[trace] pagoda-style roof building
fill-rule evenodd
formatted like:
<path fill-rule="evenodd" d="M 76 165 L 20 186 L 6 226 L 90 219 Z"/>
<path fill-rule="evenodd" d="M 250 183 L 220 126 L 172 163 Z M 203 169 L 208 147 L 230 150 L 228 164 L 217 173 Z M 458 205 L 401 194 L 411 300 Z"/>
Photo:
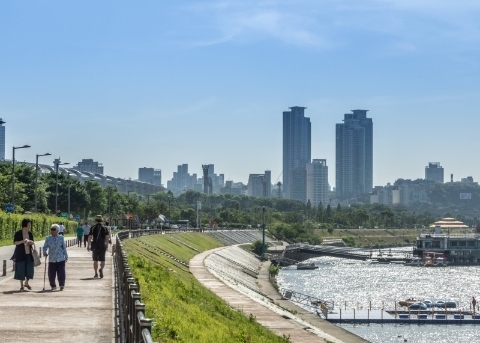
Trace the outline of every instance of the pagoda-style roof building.
<path fill-rule="evenodd" d="M 432 228 L 438 227 L 448 229 L 453 229 L 457 228 L 461 229 L 470 228 L 461 221 L 459 221 L 454 218 L 450 218 L 446 217 L 448 218 L 444 218 L 439 221 L 435 222 L 435 223 L 430 225 L 429 227 Z"/>

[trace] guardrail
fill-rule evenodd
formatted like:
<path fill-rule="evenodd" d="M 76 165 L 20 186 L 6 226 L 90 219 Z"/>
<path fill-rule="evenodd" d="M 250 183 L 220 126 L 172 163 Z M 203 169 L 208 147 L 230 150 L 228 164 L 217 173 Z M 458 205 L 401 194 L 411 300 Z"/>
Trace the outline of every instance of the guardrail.
<path fill-rule="evenodd" d="M 141 301 L 141 294 L 139 291 L 139 286 L 133 277 L 131 269 L 128 263 L 127 256 L 123 248 L 122 240 L 141 235 L 135 231 L 129 232 L 125 231 L 118 233 L 115 246 L 115 255 L 114 259 L 116 267 L 117 289 L 117 297 L 119 301 L 120 329 L 121 343 L 153 343 L 151 335 L 152 324 L 152 319 L 145 317 L 145 305 Z"/>

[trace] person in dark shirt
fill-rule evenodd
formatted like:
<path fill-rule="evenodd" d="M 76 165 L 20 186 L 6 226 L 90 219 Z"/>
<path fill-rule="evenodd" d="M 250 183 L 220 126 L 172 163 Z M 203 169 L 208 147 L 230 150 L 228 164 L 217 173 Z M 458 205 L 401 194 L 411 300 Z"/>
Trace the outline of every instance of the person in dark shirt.
<path fill-rule="evenodd" d="M 95 273 L 94 278 L 99 278 L 98 273 L 102 279 L 103 277 L 103 271 L 105 264 L 105 257 L 106 251 L 108 247 L 109 237 L 109 233 L 106 227 L 102 225 L 103 219 L 101 215 L 97 215 L 95 218 L 95 225 L 91 227 L 88 240 L 88 250 L 92 250 L 92 258 L 95 264 L 93 265 Z M 100 260 L 100 269 L 98 269 L 98 263 Z"/>
<path fill-rule="evenodd" d="M 20 291 L 24 291 L 24 287 L 31 290 L 31 286 L 29 285 L 28 281 L 34 277 L 34 265 L 32 253 L 32 248 L 34 241 L 33 233 L 30 231 L 32 220 L 28 218 L 24 218 L 22 221 L 22 229 L 15 232 L 14 238 L 15 250 L 13 258 L 16 264 L 14 279 L 21 281 L 20 282 Z"/>

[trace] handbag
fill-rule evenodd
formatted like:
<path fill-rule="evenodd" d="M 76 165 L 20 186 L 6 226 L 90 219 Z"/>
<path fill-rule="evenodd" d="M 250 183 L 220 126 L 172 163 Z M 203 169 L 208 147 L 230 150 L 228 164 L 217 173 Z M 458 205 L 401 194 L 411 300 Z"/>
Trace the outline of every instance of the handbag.
<path fill-rule="evenodd" d="M 38 253 L 35 248 L 35 246 L 34 244 L 31 248 L 31 251 L 33 259 L 34 267 L 37 267 L 41 265 L 41 261 L 39 257 Z"/>

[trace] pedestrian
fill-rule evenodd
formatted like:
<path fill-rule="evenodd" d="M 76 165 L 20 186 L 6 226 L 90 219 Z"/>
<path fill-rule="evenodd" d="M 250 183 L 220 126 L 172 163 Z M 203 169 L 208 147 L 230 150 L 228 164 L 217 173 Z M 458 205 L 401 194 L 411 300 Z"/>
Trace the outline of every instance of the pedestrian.
<path fill-rule="evenodd" d="M 62 222 L 60 222 L 59 227 L 58 234 L 63 236 L 64 234 L 65 228 Z"/>
<path fill-rule="evenodd" d="M 105 266 L 105 256 L 108 245 L 109 238 L 109 234 L 107 229 L 102 225 L 103 219 L 101 215 L 97 215 L 95 218 L 95 225 L 91 227 L 89 235 L 88 244 L 88 250 L 92 250 L 92 258 L 95 264 L 93 265 L 95 273 L 94 278 L 98 278 L 98 274 L 103 279 L 103 270 Z M 100 268 L 98 268 L 98 263 L 100 260 Z"/>
<path fill-rule="evenodd" d="M 472 303 L 474 311 L 475 311 L 476 305 L 477 301 L 476 303 L 476 300 L 474 296 L 472 296 Z"/>
<path fill-rule="evenodd" d="M 84 235 L 84 229 L 81 225 L 80 227 L 80 223 L 79 222 L 76 230 L 77 236 L 77 247 L 81 247 L 82 243 L 82 239 Z"/>
<path fill-rule="evenodd" d="M 87 247 L 88 235 L 89 237 L 90 230 L 91 228 L 87 221 L 85 221 L 83 226 L 84 232 L 84 247 Z"/>
<path fill-rule="evenodd" d="M 64 237 L 61 235 L 59 235 L 59 225 L 53 224 L 51 227 L 51 235 L 46 238 L 43 248 L 43 252 L 45 257 L 49 256 L 48 270 L 48 274 L 49 282 L 51 287 L 51 291 L 56 291 L 56 278 L 58 278 L 59 288 L 60 286 L 60 291 L 64 291 L 65 282 L 66 278 L 65 265 L 68 260 L 68 255 L 65 243 Z"/>
<path fill-rule="evenodd" d="M 112 237 L 111 232 L 111 227 L 108 221 L 106 221 L 105 224 L 105 226 L 108 232 L 109 237 L 108 244 L 112 244 L 112 239 L 111 241 Z"/>
<path fill-rule="evenodd" d="M 29 284 L 29 280 L 34 278 L 34 265 L 32 252 L 34 241 L 33 233 L 30 231 L 32 220 L 28 218 L 24 218 L 21 223 L 22 229 L 15 232 L 14 239 L 15 249 L 13 259 L 16 264 L 14 279 L 19 280 L 20 282 L 20 291 L 24 291 L 26 289 L 31 290 L 31 286 Z"/>

